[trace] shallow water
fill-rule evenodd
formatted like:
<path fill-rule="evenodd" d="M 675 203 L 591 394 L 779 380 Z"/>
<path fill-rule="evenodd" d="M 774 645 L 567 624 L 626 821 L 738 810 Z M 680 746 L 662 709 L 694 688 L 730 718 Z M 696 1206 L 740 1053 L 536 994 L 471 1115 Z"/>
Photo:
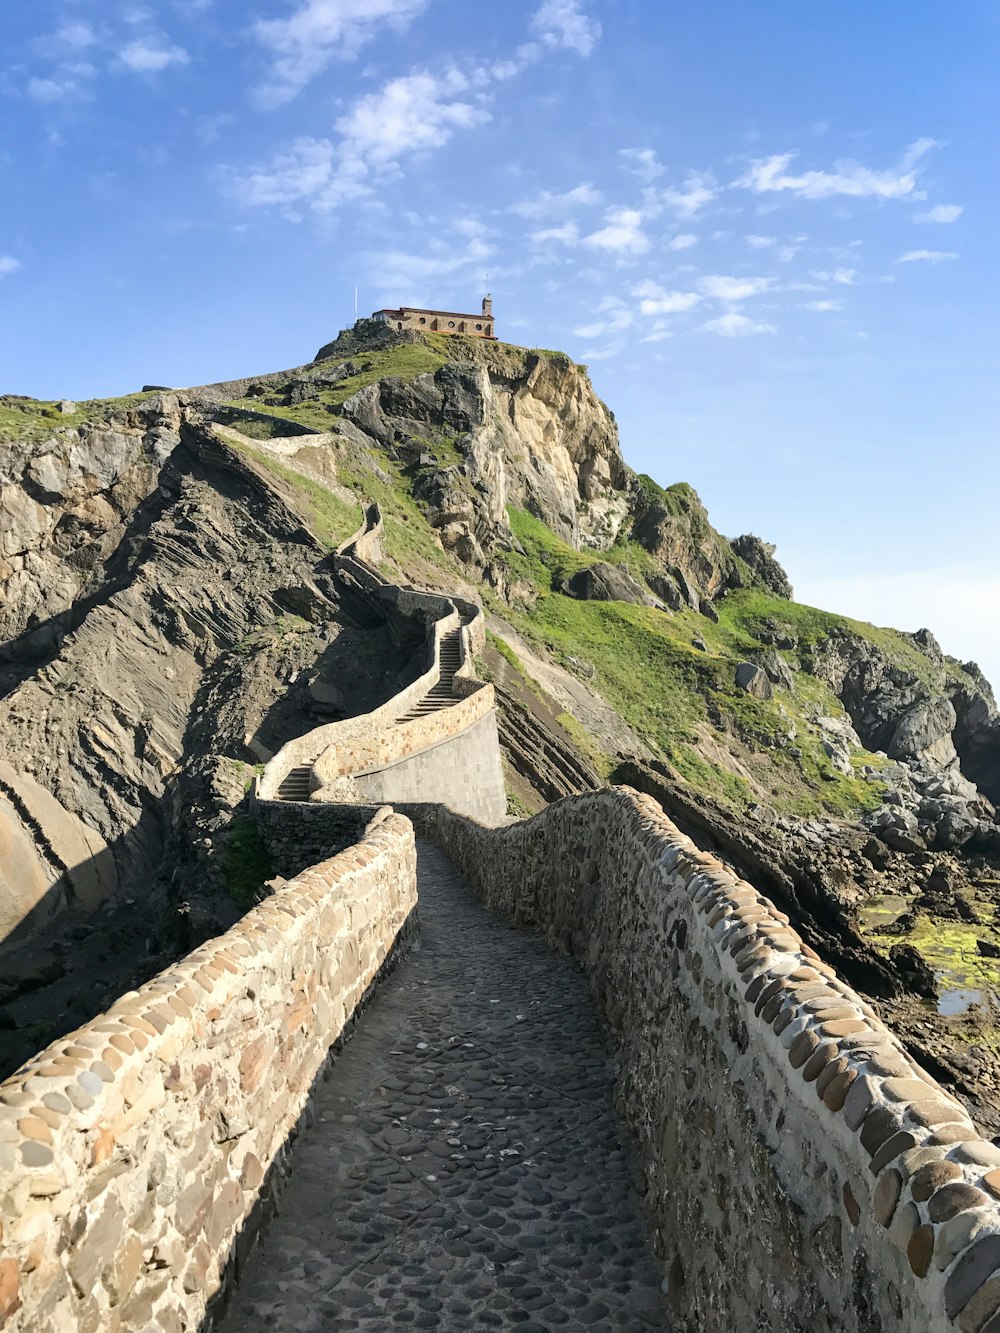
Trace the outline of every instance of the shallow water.
<path fill-rule="evenodd" d="M 982 1004 L 985 999 L 984 991 L 976 989 L 954 988 L 947 990 L 940 991 L 937 1004 L 937 1012 L 942 1015 L 954 1016 L 965 1012 L 974 1005 Z M 947 974 L 938 974 L 940 981 Z"/>

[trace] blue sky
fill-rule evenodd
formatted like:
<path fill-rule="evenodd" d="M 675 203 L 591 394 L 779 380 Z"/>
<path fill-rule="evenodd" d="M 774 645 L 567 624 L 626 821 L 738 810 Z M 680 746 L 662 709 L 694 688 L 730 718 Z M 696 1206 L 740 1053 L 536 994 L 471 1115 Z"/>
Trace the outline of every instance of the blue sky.
<path fill-rule="evenodd" d="M 751 530 L 776 543 L 801 599 L 907 629 L 929 624 L 949 652 L 976 659 L 1000 682 L 1000 565 L 995 534 L 998 481 L 997 63 L 1000 10 L 991 0 L 805 6 L 800 0 L 714 0 L 705 6 L 648 0 L 510 0 L 502 6 L 438 0 L 37 0 L 6 13 L 0 84 L 0 392 L 79 397 L 130 391 L 145 382 L 192 383 L 300 363 L 352 318 L 356 283 L 363 311 L 399 303 L 475 308 L 487 285 L 493 290 L 499 335 L 512 341 L 559 348 L 588 363 L 597 389 L 617 414 L 627 461 L 661 481 L 690 480 L 725 533 Z"/>

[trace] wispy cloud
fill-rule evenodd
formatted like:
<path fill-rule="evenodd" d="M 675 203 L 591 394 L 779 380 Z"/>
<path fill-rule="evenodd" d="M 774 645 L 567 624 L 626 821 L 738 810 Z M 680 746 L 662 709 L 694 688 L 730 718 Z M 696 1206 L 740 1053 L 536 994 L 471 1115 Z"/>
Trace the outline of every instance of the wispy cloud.
<path fill-rule="evenodd" d="M 736 302 L 750 298 L 768 290 L 773 285 L 774 279 L 767 277 L 738 277 L 723 275 L 709 275 L 702 278 L 699 284 L 703 292 L 710 298 L 728 302 Z"/>
<path fill-rule="evenodd" d="M 703 333 L 714 333 L 718 337 L 751 337 L 757 333 L 777 333 L 776 325 L 766 323 L 762 320 L 752 320 L 746 315 L 739 315 L 734 311 L 729 311 L 727 315 L 720 315 L 719 319 L 711 320 L 700 326 Z"/>
<path fill-rule="evenodd" d="M 531 199 L 521 201 L 511 206 L 509 211 L 527 219 L 540 219 L 558 215 L 579 207 L 591 206 L 601 201 L 601 193 L 589 183 L 584 183 L 568 191 L 561 193 L 544 191 Z"/>
<path fill-rule="evenodd" d="M 927 249 L 918 249 L 905 252 L 893 262 L 898 263 L 927 262 L 934 263 L 957 260 L 959 255 L 955 252 L 932 251 Z"/>
<path fill-rule="evenodd" d="M 671 251 L 683 251 L 695 247 L 698 243 L 698 239 L 697 235 L 689 233 L 675 235 L 667 244 L 667 249 Z"/>
<path fill-rule="evenodd" d="M 432 295 L 431 287 L 446 278 L 457 279 L 484 265 L 496 251 L 489 238 L 488 229 L 475 219 L 459 219 L 449 234 L 443 235 L 424 253 L 396 250 L 369 252 L 365 255 L 366 265 L 382 290 L 393 293 L 393 300 L 404 299 L 418 304 Z"/>
<path fill-rule="evenodd" d="M 570 221 L 560 226 L 545 228 L 532 233 L 529 238 L 533 243 L 538 244 L 557 242 L 568 245 L 572 245 L 578 242 L 580 236 L 579 229 L 576 223 Z"/>
<path fill-rule="evenodd" d="M 119 58 L 126 67 L 137 73 L 148 73 L 159 72 L 172 65 L 187 65 L 191 58 L 185 49 L 158 38 L 138 39 L 128 43 L 118 52 Z"/>
<path fill-rule="evenodd" d="M 621 255 L 638 255 L 647 251 L 650 243 L 648 236 L 642 231 L 643 213 L 637 209 L 617 208 L 607 211 L 606 226 L 583 238 L 585 244 L 596 249 L 608 251 Z"/>
<path fill-rule="evenodd" d="M 922 223 L 941 224 L 953 223 L 959 218 L 964 210 L 961 205 L 952 205 L 938 204 L 926 211 L 919 213 L 915 216 L 915 221 Z"/>
<path fill-rule="evenodd" d="M 603 317 L 590 323 L 578 326 L 573 331 L 576 336 L 583 338 L 594 338 L 605 334 L 621 332 L 631 327 L 634 321 L 634 312 L 618 297 L 607 297 L 597 304 L 596 312 Z"/>
<path fill-rule="evenodd" d="M 601 25 L 582 11 L 579 0 L 544 0 L 532 19 L 531 26 L 542 42 L 551 47 L 568 49 L 583 57 L 589 56 L 601 36 Z"/>
<path fill-rule="evenodd" d="M 253 36 L 272 58 L 271 68 L 256 93 L 258 102 L 265 107 L 277 107 L 291 100 L 338 57 L 351 56 L 387 27 L 403 32 L 427 6 L 430 0 L 301 0 L 288 18 L 258 20 L 252 27 Z"/>
<path fill-rule="evenodd" d="M 22 266 L 20 261 L 11 255 L 4 254 L 0 254 L 0 278 L 6 277 L 20 269 Z"/>
<path fill-rule="evenodd" d="M 626 169 L 646 184 L 650 184 L 664 173 L 665 169 L 658 159 L 656 152 L 651 148 L 628 148 L 620 149 L 618 155 Z"/>
<path fill-rule="evenodd" d="M 840 196 L 863 198 L 895 199 L 913 195 L 916 188 L 918 164 L 937 143 L 933 139 L 923 138 L 908 147 L 896 166 L 882 170 L 872 169 L 850 158 L 836 162 L 831 170 L 809 170 L 796 175 L 788 170 L 798 154 L 790 152 L 752 161 L 747 171 L 732 183 L 735 188 L 746 188 L 756 193 L 789 192 L 804 198 L 816 200 Z"/>
<path fill-rule="evenodd" d="M 843 309 L 843 301 L 839 299 L 818 299 L 804 304 L 802 308 L 819 313 L 826 313 L 839 311 Z"/>
<path fill-rule="evenodd" d="M 474 127 L 489 119 L 489 112 L 470 93 L 469 80 L 456 69 L 440 77 L 421 70 L 393 79 L 376 91 L 362 97 L 336 122 L 337 140 L 302 137 L 250 171 L 225 166 L 221 171 L 227 192 L 242 204 L 293 207 L 304 204 L 325 212 L 349 200 L 369 195 L 378 179 L 393 172 L 404 157 L 444 146 L 456 131 Z"/>
<path fill-rule="evenodd" d="M 640 300 L 640 312 L 647 316 L 661 316 L 688 312 L 699 304 L 703 299 L 700 293 L 688 291 L 669 290 L 649 279 L 636 285 L 632 290 L 632 294 Z"/>
<path fill-rule="evenodd" d="M 702 331 L 729 338 L 750 336 L 760 334 L 772 334 L 776 332 L 775 325 L 762 321 L 756 321 L 744 315 L 734 312 L 729 312 L 702 325 Z"/>
<path fill-rule="evenodd" d="M 690 173 L 680 188 L 671 188 L 662 192 L 663 202 L 681 217 L 692 217 L 713 200 L 719 191 L 712 177 L 704 174 Z"/>
<path fill-rule="evenodd" d="M 489 111 L 462 96 L 470 91 L 469 80 L 456 69 L 443 77 L 437 77 L 427 72 L 416 72 L 392 80 L 379 90 L 362 98 L 335 123 L 347 153 L 381 168 L 407 154 L 443 146 L 457 129 L 467 129 L 490 120 Z"/>
<path fill-rule="evenodd" d="M 831 282 L 838 285 L 849 286 L 856 284 L 858 277 L 858 270 L 846 267 L 839 267 L 833 270 L 819 270 L 810 272 L 811 277 L 822 283 Z"/>

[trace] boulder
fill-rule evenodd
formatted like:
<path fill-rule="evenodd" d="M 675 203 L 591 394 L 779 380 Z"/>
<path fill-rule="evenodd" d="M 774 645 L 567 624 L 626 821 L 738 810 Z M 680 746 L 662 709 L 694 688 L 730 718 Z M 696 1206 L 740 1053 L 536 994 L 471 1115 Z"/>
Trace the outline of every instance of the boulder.
<path fill-rule="evenodd" d="M 744 662 L 737 665 L 735 678 L 737 687 L 753 697 L 764 700 L 772 698 L 773 694 L 772 684 L 763 668 L 752 662 Z"/>
<path fill-rule="evenodd" d="M 619 601 L 656 607 L 660 603 L 649 591 L 635 580 L 628 571 L 621 566 L 600 562 L 579 571 L 563 583 L 561 589 L 565 594 L 580 600 Z"/>

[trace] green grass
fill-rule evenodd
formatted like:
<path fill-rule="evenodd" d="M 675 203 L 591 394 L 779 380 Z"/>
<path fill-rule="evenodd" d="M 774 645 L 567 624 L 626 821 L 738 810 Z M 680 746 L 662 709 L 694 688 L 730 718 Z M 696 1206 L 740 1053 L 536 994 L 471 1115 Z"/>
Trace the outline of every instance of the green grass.
<path fill-rule="evenodd" d="M 222 865 L 227 893 L 240 907 L 250 908 L 263 886 L 273 875 L 271 859 L 255 822 L 246 815 L 235 815 L 228 826 L 222 858 Z"/>
<path fill-rule="evenodd" d="M 269 454 L 226 436 L 225 443 L 250 457 L 260 466 L 290 486 L 297 493 L 304 518 L 321 542 L 333 550 L 357 529 L 361 520 L 360 506 L 354 506 L 340 498 L 320 482 L 307 477 L 282 463 Z"/>
<path fill-rule="evenodd" d="M 594 685 L 636 731 L 695 787 L 740 807 L 755 797 L 750 782 L 721 765 L 711 763 L 696 749 L 702 737 L 713 730 L 724 743 L 726 734 L 767 756 L 771 798 L 782 808 L 804 815 L 827 814 L 849 817 L 880 804 L 881 786 L 834 770 L 809 717 L 816 706 L 829 715 L 843 715 L 843 708 L 822 681 L 798 672 L 792 691 L 778 691 L 771 700 L 758 700 L 735 688 L 735 665 L 765 647 L 752 631 L 773 614 L 791 608 L 786 620 L 820 640 L 819 623 L 827 631 L 842 620 L 818 612 L 757 593 L 737 593 L 721 603 L 718 625 L 691 610 L 669 613 L 625 602 L 580 602 L 557 591 L 565 580 L 595 560 L 594 553 L 575 551 L 532 515 L 511 509 L 510 522 L 523 550 L 502 557 L 510 575 L 531 585 L 538 596 L 533 605 L 500 611 L 530 643 L 546 651 L 572 673 L 571 657 L 582 657 L 597 669 Z M 632 543 L 622 542 L 600 556 L 630 564 L 639 574 L 641 562 Z M 793 722 L 800 759 L 773 745 L 773 738 L 786 732 Z M 678 504 L 689 503 L 687 488 L 672 488 Z M 692 644 L 700 636 L 708 651 L 702 652 Z"/>
<path fill-rule="evenodd" d="M 273 414 L 319 431 L 329 431 L 347 399 L 360 390 L 390 376 L 410 381 L 423 374 L 433 373 L 445 364 L 447 357 L 433 346 L 420 343 L 406 343 L 387 349 L 329 358 L 318 363 L 318 373 L 328 374 L 335 366 L 350 365 L 351 373 L 335 385 L 327 387 L 317 386 L 316 395 L 301 403 L 284 405 L 282 392 L 273 388 L 260 396 L 231 400 L 229 405 Z"/>
<path fill-rule="evenodd" d="M 57 400 L 22 399 L 14 396 L 0 396 L 0 440 L 31 442 L 47 438 L 59 429 L 76 428 L 86 424 L 101 424 L 151 398 L 152 394 L 135 393 L 116 398 L 89 400 L 77 403 L 75 412 L 67 414 L 60 413 Z"/>

